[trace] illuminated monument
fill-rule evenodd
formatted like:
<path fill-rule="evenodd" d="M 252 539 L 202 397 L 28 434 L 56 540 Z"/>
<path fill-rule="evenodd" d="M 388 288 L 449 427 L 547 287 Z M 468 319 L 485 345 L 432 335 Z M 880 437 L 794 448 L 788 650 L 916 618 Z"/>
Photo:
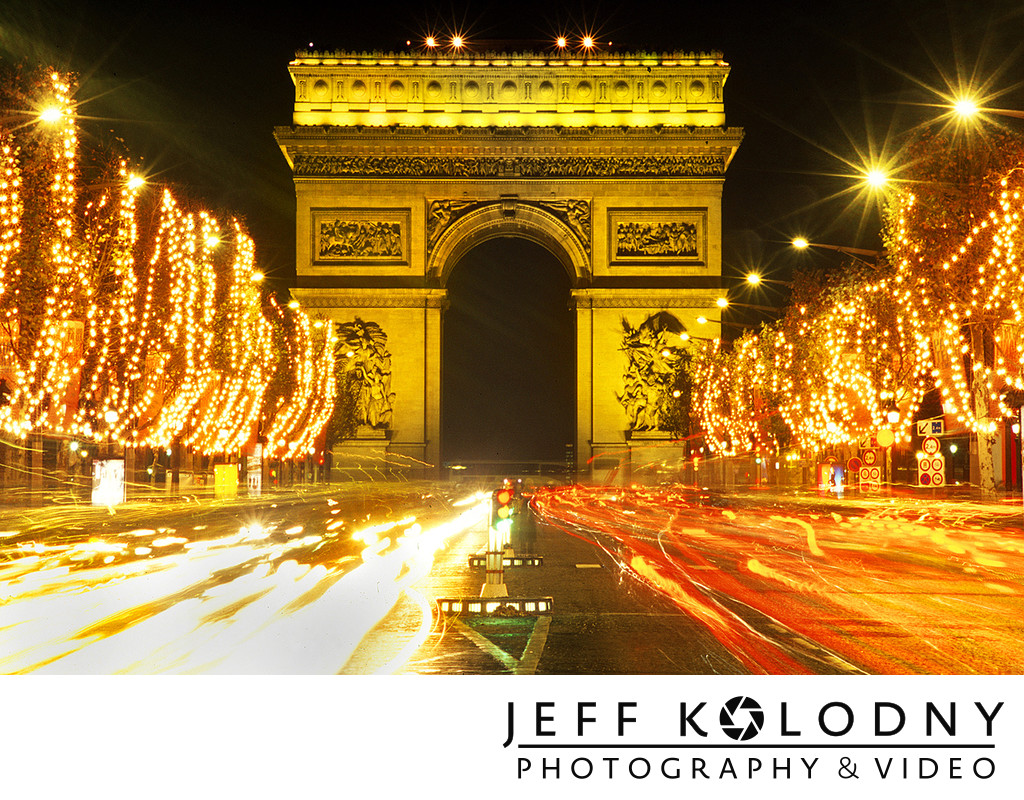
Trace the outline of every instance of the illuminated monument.
<path fill-rule="evenodd" d="M 463 254 L 494 237 L 523 237 L 546 248 L 569 274 L 576 321 L 576 456 L 582 468 L 592 456 L 614 452 L 616 459 L 639 443 L 668 438 L 637 421 L 654 418 L 644 406 L 642 385 L 627 404 L 625 327 L 638 332 L 648 320 L 672 317 L 695 336 L 716 337 L 721 274 L 721 196 L 726 170 L 742 139 L 742 130 L 725 126 L 724 87 L 730 69 L 719 53 L 627 54 L 369 54 L 309 52 L 297 55 L 288 67 L 295 86 L 293 125 L 274 132 L 293 172 L 297 201 L 297 298 L 307 310 L 347 324 L 360 320 L 380 327 L 390 359 L 388 433 L 367 429 L 349 445 L 440 463 L 442 343 L 447 279 Z"/>

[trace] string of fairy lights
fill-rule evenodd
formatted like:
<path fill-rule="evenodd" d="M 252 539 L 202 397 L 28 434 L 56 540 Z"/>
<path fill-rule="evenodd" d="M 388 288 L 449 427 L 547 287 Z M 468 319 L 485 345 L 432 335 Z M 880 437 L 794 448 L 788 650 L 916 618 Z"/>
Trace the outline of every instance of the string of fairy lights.
<path fill-rule="evenodd" d="M 887 280 L 833 292 L 821 309 L 795 308 L 778 323 L 742 335 L 726 353 L 715 343 L 705 344 L 696 360 L 698 385 L 697 416 L 713 452 L 730 455 L 751 450 L 779 453 L 781 444 L 766 423 L 777 412 L 791 435 L 793 446 L 810 450 L 859 442 L 886 426 L 893 431 L 896 441 L 910 442 L 912 422 L 928 387 L 930 364 L 927 348 L 917 347 L 894 305 Z M 895 422 L 890 419 L 890 410 L 899 412 Z"/>
<path fill-rule="evenodd" d="M 1017 413 L 1004 402 L 1006 390 L 1024 390 L 1024 273 L 1019 262 L 1018 243 L 1024 206 L 1024 171 L 1014 170 L 1003 179 L 990 207 L 962 241 L 949 242 L 947 252 L 925 251 L 912 236 L 920 210 L 913 190 L 893 190 L 888 211 L 894 232 L 887 247 L 893 274 L 875 280 L 849 283 L 829 291 L 818 309 L 791 308 L 779 322 L 742 335 L 727 352 L 716 341 L 704 343 L 696 352 L 694 412 L 711 452 L 728 455 L 767 448 L 779 452 L 764 425 L 756 425 L 777 412 L 792 436 L 792 445 L 807 450 L 857 443 L 888 427 L 897 443 L 912 441 L 911 427 L 927 390 L 938 388 L 944 412 L 969 432 L 992 436 L 1002 420 Z"/>
<path fill-rule="evenodd" d="M 268 457 L 293 458 L 310 454 L 334 407 L 334 326 L 312 319 L 299 308 L 282 309 L 260 291 L 254 243 L 236 219 L 225 224 L 206 211 L 183 206 L 167 188 L 160 195 L 152 226 L 142 225 L 142 205 L 155 203 L 144 180 L 131 172 L 126 159 L 117 164 L 117 185 L 86 202 L 78 185 L 78 132 L 71 80 L 54 72 L 48 85 L 50 102 L 35 131 L 47 147 L 45 167 L 50 183 L 45 197 L 25 197 L 22 188 L 22 157 L 14 133 L 0 134 L 0 332 L 5 358 L 12 361 L 9 402 L 0 408 L 0 429 L 21 439 L 34 432 L 117 443 L 128 448 L 169 448 L 175 441 L 206 455 L 233 453 L 254 442 L 261 425 L 271 432 L 264 451 Z M 26 203 L 40 203 L 40 231 L 23 231 Z M 30 237 L 45 243 L 33 255 L 32 284 L 22 262 Z M 42 289 L 39 318 L 28 319 L 27 298 Z M 275 376 L 287 392 L 278 401 L 269 394 Z"/>
<path fill-rule="evenodd" d="M 1021 371 L 1024 341 L 1021 335 L 1024 298 L 1024 277 L 1018 260 L 1017 243 L 1021 219 L 1024 178 L 1017 169 L 1001 180 L 1001 190 L 988 211 L 962 242 L 952 243 L 945 254 L 924 253 L 909 234 L 919 210 L 913 191 L 900 192 L 894 200 L 896 229 L 890 249 L 897 272 L 898 287 L 895 294 L 919 350 L 930 350 L 933 355 L 930 374 L 941 394 L 944 409 L 967 429 L 983 435 L 993 435 L 1001 418 L 1013 414 L 1001 398 L 1005 389 L 1024 389 Z M 956 275 L 963 292 L 944 291 L 953 281 L 942 281 L 942 287 L 918 277 L 920 265 L 926 262 L 941 266 L 938 274 Z"/>

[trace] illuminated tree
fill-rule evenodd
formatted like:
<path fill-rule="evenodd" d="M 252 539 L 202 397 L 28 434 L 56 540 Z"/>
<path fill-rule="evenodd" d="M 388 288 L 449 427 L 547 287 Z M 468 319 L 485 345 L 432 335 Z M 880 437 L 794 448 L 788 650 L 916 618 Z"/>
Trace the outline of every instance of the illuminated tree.
<path fill-rule="evenodd" d="M 129 448 L 167 447 L 176 442 L 208 455 L 235 453 L 255 439 L 261 423 L 271 437 L 269 453 L 287 459 L 310 453 L 334 406 L 334 329 L 296 309 L 284 310 L 258 290 L 255 245 L 238 220 L 223 220 L 166 189 L 159 191 L 131 172 L 127 154 L 108 152 L 82 166 L 71 79 L 52 72 L 35 85 L 32 104 L 8 86 L 2 95 L 8 109 L 0 133 L 0 341 L 6 403 L 0 405 L 0 428 L 18 437 L 36 433 L 114 441 Z M 277 375 L 286 375 L 287 391 L 267 397 Z M 44 110 L 18 118 L 11 108 Z"/>
<path fill-rule="evenodd" d="M 811 451 L 856 443 L 890 424 L 886 417 L 892 407 L 901 412 L 894 431 L 900 439 L 908 440 L 910 424 L 927 386 L 928 353 L 915 348 L 915 340 L 901 320 L 884 263 L 870 269 L 852 263 L 830 277 L 822 273 L 801 273 L 794 282 L 793 304 L 779 321 L 739 337 L 727 350 L 717 341 L 704 345 L 695 363 L 696 400 L 695 409 L 711 451 L 726 454 L 750 451 L 777 453 L 791 442 Z"/>
<path fill-rule="evenodd" d="M 989 129 L 947 136 L 925 130 L 908 147 L 904 187 L 894 194 L 887 206 L 883 231 L 888 257 L 895 268 L 894 295 L 905 324 L 912 330 L 919 348 L 931 350 L 934 383 L 940 391 L 944 408 L 978 436 L 979 470 L 982 488 L 994 488 L 993 448 L 998 418 L 1011 411 L 999 398 L 1008 389 L 1021 389 L 1022 317 L 1024 278 L 1017 256 L 1022 244 L 1020 225 L 1024 187 L 1024 141 L 1008 132 Z"/>

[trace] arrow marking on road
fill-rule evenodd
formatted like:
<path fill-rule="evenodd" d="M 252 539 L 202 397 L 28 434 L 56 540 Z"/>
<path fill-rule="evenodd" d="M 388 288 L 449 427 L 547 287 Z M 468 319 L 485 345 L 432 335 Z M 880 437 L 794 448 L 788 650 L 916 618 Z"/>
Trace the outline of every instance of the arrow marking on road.
<path fill-rule="evenodd" d="M 455 620 L 453 626 L 456 630 L 481 650 L 499 662 L 514 674 L 535 674 L 545 644 L 551 620 L 550 616 L 541 616 L 536 621 L 524 651 L 520 659 L 516 659 L 460 620 Z"/>

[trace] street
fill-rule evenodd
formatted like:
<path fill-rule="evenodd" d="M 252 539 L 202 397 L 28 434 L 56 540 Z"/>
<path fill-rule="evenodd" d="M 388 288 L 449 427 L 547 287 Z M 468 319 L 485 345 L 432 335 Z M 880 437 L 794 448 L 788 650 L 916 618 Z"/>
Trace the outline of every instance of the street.
<path fill-rule="evenodd" d="M 429 569 L 434 553 L 448 538 L 481 517 L 479 503 L 456 508 L 444 497 L 407 488 L 370 488 L 283 494 L 273 499 L 132 504 L 114 509 L 78 507 L 3 513 L 0 577 L 4 620 L 0 634 L 0 669 L 6 673 L 35 672 L 64 674 L 179 673 L 332 673 L 340 670 L 367 630 L 388 612 L 403 589 Z"/>
<path fill-rule="evenodd" d="M 136 503 L 114 508 L 5 509 L 0 526 L 0 589 L 3 595 L 0 668 L 4 673 L 455 674 L 1018 674 L 1024 671 L 1024 547 L 1018 506 L 876 497 L 853 500 L 761 494 L 713 497 L 688 487 L 634 488 L 570 486 L 537 490 L 532 499 L 537 565 L 506 567 L 503 578 L 510 597 L 551 597 L 551 614 L 438 614 L 437 598 L 479 596 L 485 571 L 469 562 L 486 551 L 488 499 L 484 493 L 438 485 L 344 485 L 252 498 Z"/>

